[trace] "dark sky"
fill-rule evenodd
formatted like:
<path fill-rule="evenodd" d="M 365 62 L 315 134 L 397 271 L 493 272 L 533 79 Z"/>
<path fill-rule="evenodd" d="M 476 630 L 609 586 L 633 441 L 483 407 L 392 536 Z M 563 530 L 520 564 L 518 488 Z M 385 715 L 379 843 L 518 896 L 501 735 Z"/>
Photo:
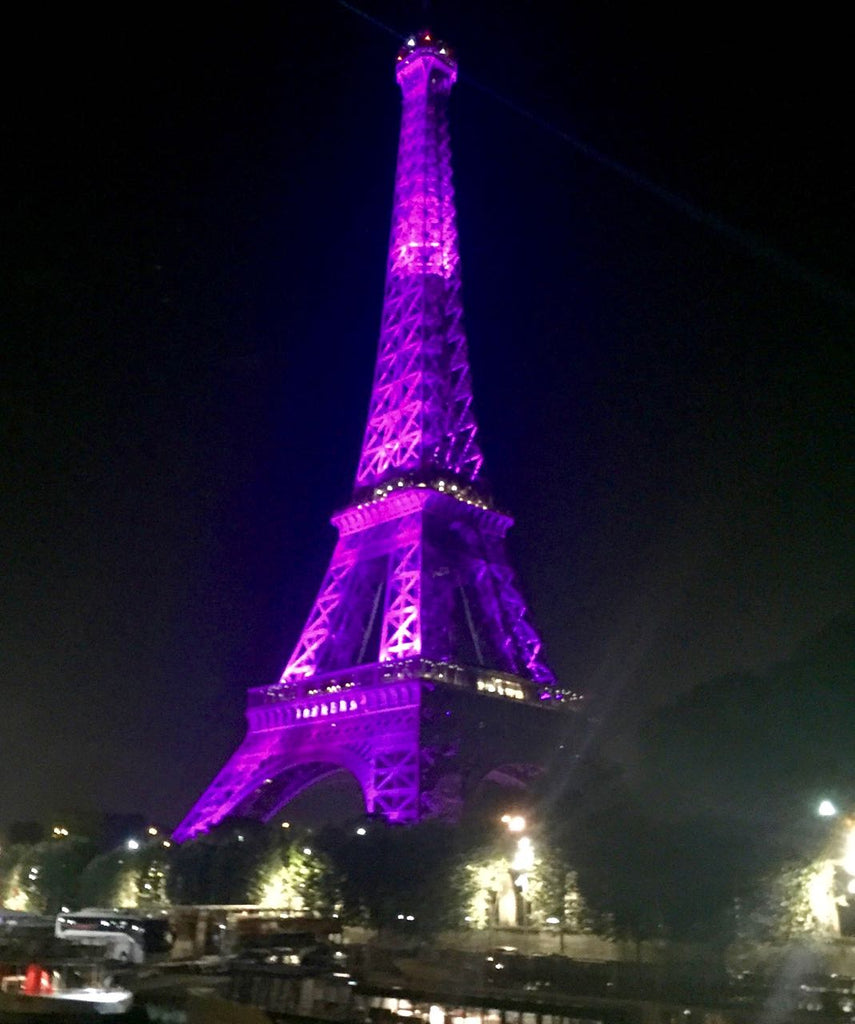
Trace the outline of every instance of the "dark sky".
<path fill-rule="evenodd" d="M 245 687 L 274 681 L 297 638 L 335 541 L 328 515 L 348 501 L 367 407 L 381 303 L 398 119 L 394 37 L 335 0 L 191 10 L 161 7 L 40 15 L 7 43 L 12 73 L 3 108 L 5 165 L 14 178 L 4 208 L 0 684 L 0 824 L 74 805 L 146 813 L 174 825 L 242 737 Z M 461 72 L 451 111 L 471 364 L 487 472 L 498 502 L 517 517 L 511 550 L 554 669 L 571 686 L 613 696 L 610 726 L 629 721 L 652 703 L 725 671 L 762 670 L 853 604 L 853 329 L 855 296 L 848 34 L 824 14 L 746 23 L 746 6 L 686 8 L 677 18 L 632 2 L 564 5 L 560 23 L 546 2 L 435 3 L 432 24 L 457 48 Z M 423 23 L 422 4 L 364 0 L 366 12 L 404 33 Z M 579 139 L 626 170 L 619 173 L 573 142 Z M 658 193 L 685 198 L 705 223 Z"/>

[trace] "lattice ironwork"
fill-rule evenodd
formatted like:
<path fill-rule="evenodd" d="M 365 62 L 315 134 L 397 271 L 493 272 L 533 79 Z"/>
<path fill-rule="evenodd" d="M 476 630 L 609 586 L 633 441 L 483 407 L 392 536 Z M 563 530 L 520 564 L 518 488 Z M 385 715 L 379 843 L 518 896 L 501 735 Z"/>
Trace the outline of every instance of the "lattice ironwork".
<path fill-rule="evenodd" d="M 418 513 L 408 517 L 402 524 L 395 548 L 390 557 L 382 640 L 379 652 L 379 661 L 399 660 L 419 655 L 421 651 L 421 596 L 422 558 L 421 517 Z"/>
<path fill-rule="evenodd" d="M 447 48 L 425 34 L 411 40 L 398 57 L 397 77 L 404 98 L 385 295 L 375 376 L 352 504 L 332 518 L 340 536 L 308 620 L 278 683 L 249 691 L 248 736 L 174 834 L 185 840 L 237 812 L 267 819 L 308 786 L 336 771 L 348 771 L 361 786 L 367 811 L 397 821 L 414 821 L 426 815 L 455 816 L 468 790 L 518 742 L 520 716 L 543 718 L 543 708 L 573 704 L 549 671 L 506 554 L 504 537 L 513 520 L 494 509 L 479 479 L 481 466 L 464 329 L 447 111 L 457 67 Z M 488 702 L 497 750 L 466 749 L 485 740 L 473 734 Z"/>
<path fill-rule="evenodd" d="M 374 485 L 402 472 L 432 470 L 454 473 L 469 481 L 477 479 L 482 463 L 472 405 L 472 393 L 465 333 L 447 110 L 450 91 L 456 77 L 456 64 L 445 47 L 422 39 L 400 54 L 396 74 L 404 96 L 386 284 L 378 357 L 365 435 L 356 478 L 357 487 Z"/>

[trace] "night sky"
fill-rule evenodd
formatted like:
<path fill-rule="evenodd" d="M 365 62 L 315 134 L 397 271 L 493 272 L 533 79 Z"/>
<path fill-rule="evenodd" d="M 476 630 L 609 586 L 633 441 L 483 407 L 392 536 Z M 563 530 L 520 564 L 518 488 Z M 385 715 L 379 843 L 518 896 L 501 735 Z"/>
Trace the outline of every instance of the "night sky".
<path fill-rule="evenodd" d="M 335 542 L 328 516 L 349 500 L 368 401 L 380 314 L 398 125 L 394 36 L 341 2 L 313 0 L 304 4 L 229 5 L 223 14 L 148 4 L 143 11 L 41 13 L 7 42 L 12 72 L 3 107 L 4 163 L 14 180 L 3 201 L 2 530 L 0 534 L 0 825 L 73 807 L 142 812 L 173 826 L 242 738 L 245 687 L 275 681 L 296 641 Z M 675 693 L 728 671 L 764 670 L 853 604 L 855 585 L 853 418 L 855 278 L 848 31 L 821 10 L 752 23 L 745 5 L 685 8 L 679 18 L 630 2 L 564 5 L 560 24 L 549 3 L 448 2 L 429 15 L 435 30 L 456 47 L 462 72 L 452 100 L 452 128 L 470 354 L 486 472 L 498 503 L 517 518 L 510 549 L 552 665 L 563 682 L 606 698 L 605 733 L 614 734 Z M 421 3 L 363 0 L 370 18 L 406 34 L 426 21 Z"/>

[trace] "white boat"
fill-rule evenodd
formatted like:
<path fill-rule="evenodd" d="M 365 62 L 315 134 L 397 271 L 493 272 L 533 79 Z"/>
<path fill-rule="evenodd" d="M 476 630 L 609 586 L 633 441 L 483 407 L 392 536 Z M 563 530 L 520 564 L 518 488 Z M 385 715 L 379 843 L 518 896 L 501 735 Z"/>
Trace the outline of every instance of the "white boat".
<path fill-rule="evenodd" d="M 7 975 L 0 980 L 0 1022 L 26 1018 L 34 1021 L 50 1017 L 71 1020 L 96 1016 L 110 1017 L 125 1014 L 133 1004 L 133 994 L 125 989 L 96 981 L 67 983 L 58 972 L 48 972 L 40 968 L 38 979 L 33 980 L 31 967 L 26 974 Z"/>

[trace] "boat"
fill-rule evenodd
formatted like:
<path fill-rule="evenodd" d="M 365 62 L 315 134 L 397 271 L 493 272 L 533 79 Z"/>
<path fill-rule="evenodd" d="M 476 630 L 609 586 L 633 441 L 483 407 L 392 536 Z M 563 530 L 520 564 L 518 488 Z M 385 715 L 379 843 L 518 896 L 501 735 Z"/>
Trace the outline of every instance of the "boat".
<path fill-rule="evenodd" d="M 50 970 L 32 962 L 23 974 L 8 974 L 0 978 L 0 1022 L 29 1020 L 34 1022 L 50 1018 L 68 1020 L 109 1019 L 126 1014 L 133 1002 L 133 994 L 126 989 L 113 985 L 110 979 L 94 967 L 82 972 L 79 967 Z"/>

